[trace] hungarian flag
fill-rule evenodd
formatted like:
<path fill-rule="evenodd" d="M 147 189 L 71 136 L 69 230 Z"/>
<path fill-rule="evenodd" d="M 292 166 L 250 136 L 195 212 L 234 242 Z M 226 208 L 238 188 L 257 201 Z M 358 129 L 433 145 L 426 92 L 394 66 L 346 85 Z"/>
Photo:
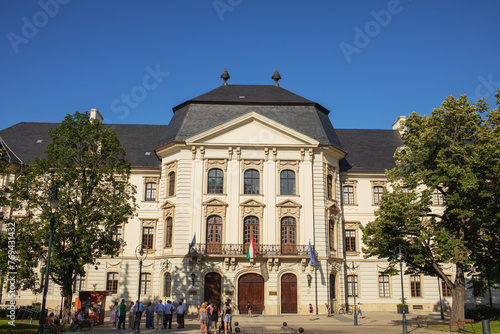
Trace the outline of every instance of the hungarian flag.
<path fill-rule="evenodd" d="M 246 259 L 253 259 L 255 258 L 255 254 L 254 237 L 252 233 L 252 237 L 250 245 L 248 249 L 248 250 L 247 254 Z"/>

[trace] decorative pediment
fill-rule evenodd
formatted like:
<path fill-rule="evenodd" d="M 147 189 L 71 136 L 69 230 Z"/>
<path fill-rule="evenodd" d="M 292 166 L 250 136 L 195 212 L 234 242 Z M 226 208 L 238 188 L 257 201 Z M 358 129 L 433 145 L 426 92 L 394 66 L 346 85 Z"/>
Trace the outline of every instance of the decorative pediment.
<path fill-rule="evenodd" d="M 205 219 L 206 219 L 210 216 L 215 215 L 220 216 L 224 221 L 226 216 L 226 211 L 228 204 L 220 199 L 214 198 L 203 202 L 203 205 L 205 209 Z"/>
<path fill-rule="evenodd" d="M 239 205 L 242 206 L 246 206 L 261 207 L 265 207 L 265 204 L 260 202 L 253 199 L 248 199 L 250 200 L 245 201 Z"/>
<path fill-rule="evenodd" d="M 161 205 L 161 209 L 166 210 L 164 209 L 169 209 L 175 207 L 175 204 L 167 200 Z"/>
<path fill-rule="evenodd" d="M 301 208 L 302 206 L 301 204 L 289 199 L 284 201 L 283 201 L 277 204 L 276 206 L 279 207 L 284 207 L 282 208 L 289 207 L 296 207 Z"/>
<path fill-rule="evenodd" d="M 201 204 L 204 206 L 226 206 L 227 208 L 228 204 L 227 203 L 221 200 L 216 198 L 212 198 L 212 199 L 206 201 Z"/>
<path fill-rule="evenodd" d="M 250 112 L 246 114 L 191 137 L 186 140 L 188 145 L 198 145 L 202 144 L 211 145 L 230 145 L 234 146 L 243 145 L 263 145 L 271 143 L 276 146 L 295 146 L 299 145 L 314 146 L 320 145 L 318 141 L 310 137 L 255 112 Z"/>

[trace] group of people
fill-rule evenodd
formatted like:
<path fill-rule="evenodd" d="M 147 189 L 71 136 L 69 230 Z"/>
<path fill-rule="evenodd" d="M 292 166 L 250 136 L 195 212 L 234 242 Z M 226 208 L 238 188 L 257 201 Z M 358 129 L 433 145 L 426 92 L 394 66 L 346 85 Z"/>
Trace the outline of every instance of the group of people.
<path fill-rule="evenodd" d="M 128 312 L 128 329 L 134 329 L 136 320 L 140 322 L 144 312 L 146 316 L 146 329 L 171 329 L 172 323 L 172 317 L 175 311 L 177 318 L 178 328 L 184 328 L 184 318 L 186 311 L 186 305 L 183 299 L 181 299 L 176 308 L 169 299 L 164 305 L 160 299 L 156 305 L 150 302 L 148 303 L 147 307 L 139 301 L 133 302 L 127 307 L 124 299 L 122 299 L 121 303 L 115 302 L 111 312 L 110 320 L 113 324 L 113 329 L 126 329 L 126 316 Z M 154 316 L 156 313 L 156 327 L 154 324 Z M 118 328 L 116 325 L 118 321 Z"/>
<path fill-rule="evenodd" d="M 45 319 L 44 328 L 46 329 L 50 329 L 51 331 L 51 333 L 61 333 L 62 331 L 60 320 L 57 316 L 56 317 L 52 311 Z"/>
<path fill-rule="evenodd" d="M 222 323 L 223 323 L 224 333 L 227 334 L 228 331 L 232 333 L 232 315 L 234 311 L 233 306 L 230 299 L 227 299 L 223 307 L 219 309 L 218 303 L 210 302 L 204 302 L 201 306 L 198 313 L 198 322 L 200 322 L 200 330 L 202 334 L 209 334 L 213 329 L 213 333 L 217 333 L 217 327 L 219 316 L 220 314 Z M 249 315 L 251 315 L 251 305 L 250 310 Z"/>

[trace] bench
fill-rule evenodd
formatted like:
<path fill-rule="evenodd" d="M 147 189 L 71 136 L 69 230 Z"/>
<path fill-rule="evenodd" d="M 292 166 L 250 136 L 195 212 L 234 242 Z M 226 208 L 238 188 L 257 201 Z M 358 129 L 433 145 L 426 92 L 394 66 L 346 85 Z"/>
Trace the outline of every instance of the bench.
<path fill-rule="evenodd" d="M 471 327 L 474 333 L 474 334 L 476 333 L 474 328 L 473 326 L 474 320 L 472 319 L 458 319 L 457 323 L 459 330 L 462 329 L 465 333 L 465 330 L 466 324 L 470 324 Z M 461 325 L 462 323 L 462 327 Z"/>
<path fill-rule="evenodd" d="M 427 321 L 428 317 L 424 315 L 418 315 L 416 319 L 417 323 L 417 327 L 428 327 Z"/>

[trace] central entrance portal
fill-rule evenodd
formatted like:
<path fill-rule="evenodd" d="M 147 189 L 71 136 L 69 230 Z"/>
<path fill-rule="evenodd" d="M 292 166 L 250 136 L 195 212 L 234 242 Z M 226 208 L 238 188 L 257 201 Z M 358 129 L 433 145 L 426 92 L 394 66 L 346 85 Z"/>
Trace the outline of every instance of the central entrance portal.
<path fill-rule="evenodd" d="M 206 274 L 205 278 L 204 301 L 212 302 L 219 307 L 221 307 L 221 276 L 215 272 L 210 273 Z"/>
<path fill-rule="evenodd" d="M 252 314 L 262 314 L 264 307 L 264 281 L 263 277 L 257 274 L 252 273 L 241 276 L 238 282 L 238 300 L 239 310 L 241 314 L 247 314 L 247 304 L 249 301 L 252 306 Z"/>
<path fill-rule="evenodd" d="M 281 279 L 281 313 L 297 313 L 297 279 L 295 275 L 289 273 L 283 275 Z"/>

